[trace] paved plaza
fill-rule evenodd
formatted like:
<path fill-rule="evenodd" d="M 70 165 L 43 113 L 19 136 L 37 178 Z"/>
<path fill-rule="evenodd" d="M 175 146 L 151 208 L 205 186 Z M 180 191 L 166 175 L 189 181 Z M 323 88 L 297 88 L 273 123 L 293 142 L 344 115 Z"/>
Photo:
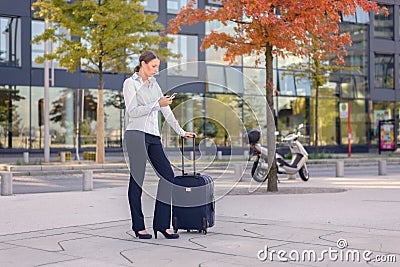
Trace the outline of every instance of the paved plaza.
<path fill-rule="evenodd" d="M 216 225 L 205 235 L 194 232 L 181 231 L 179 240 L 158 239 L 142 240 L 134 238 L 130 226 L 130 222 L 125 173 L 95 173 L 94 181 L 110 180 L 110 186 L 95 186 L 94 190 L 85 192 L 78 190 L 62 192 L 34 193 L 15 193 L 11 196 L 0 196 L 0 267 L 15 266 L 284 266 L 400 266 L 400 173 L 391 167 L 386 176 L 378 176 L 374 170 L 363 174 L 347 171 L 344 177 L 336 177 L 332 168 L 320 173 L 319 177 L 313 176 L 306 183 L 299 179 L 291 180 L 281 175 L 278 193 L 267 193 L 265 187 L 252 183 L 247 170 L 240 181 L 233 179 L 234 170 L 225 170 L 223 175 L 218 175 L 218 168 L 208 170 L 216 179 Z M 152 232 L 151 224 L 157 178 L 149 172 L 146 180 L 143 204 L 148 230 Z M 53 178 L 21 176 L 14 178 L 21 183 L 38 179 L 41 185 Z M 318 167 L 313 166 L 310 171 L 317 172 Z M 70 179 L 78 179 L 75 174 Z"/>

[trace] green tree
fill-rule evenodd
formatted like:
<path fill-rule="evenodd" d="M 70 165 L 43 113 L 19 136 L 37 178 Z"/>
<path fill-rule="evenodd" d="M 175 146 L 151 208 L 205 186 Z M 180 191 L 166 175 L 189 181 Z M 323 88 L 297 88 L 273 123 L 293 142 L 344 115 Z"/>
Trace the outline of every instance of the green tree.
<path fill-rule="evenodd" d="M 97 75 L 98 79 L 97 131 L 96 144 L 96 163 L 103 163 L 105 159 L 104 146 L 104 113 L 103 92 L 104 84 L 103 75 L 104 71 L 115 72 L 129 72 L 128 63 L 134 54 L 138 54 L 147 49 L 153 49 L 162 57 L 173 55 L 166 47 L 159 45 L 173 41 L 159 32 L 163 30 L 162 24 L 156 22 L 157 15 L 144 13 L 143 0 L 79 0 L 69 3 L 64 0 L 37 0 L 31 7 L 35 11 L 34 16 L 52 24 L 42 34 L 34 38 L 33 43 L 39 43 L 47 40 L 61 44 L 54 51 L 37 58 L 37 62 L 42 62 L 46 59 L 58 59 L 61 66 L 72 72 L 77 71 L 80 65 L 90 75 Z M 63 33 L 60 29 L 68 30 L 68 34 Z"/>

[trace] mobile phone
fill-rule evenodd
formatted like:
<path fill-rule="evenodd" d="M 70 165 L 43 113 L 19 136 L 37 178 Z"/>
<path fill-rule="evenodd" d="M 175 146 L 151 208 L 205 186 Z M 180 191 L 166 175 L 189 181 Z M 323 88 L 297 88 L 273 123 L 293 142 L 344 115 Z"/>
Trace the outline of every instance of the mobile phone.
<path fill-rule="evenodd" d="M 170 98 L 174 98 L 177 94 L 178 93 L 173 93 L 170 97 Z"/>

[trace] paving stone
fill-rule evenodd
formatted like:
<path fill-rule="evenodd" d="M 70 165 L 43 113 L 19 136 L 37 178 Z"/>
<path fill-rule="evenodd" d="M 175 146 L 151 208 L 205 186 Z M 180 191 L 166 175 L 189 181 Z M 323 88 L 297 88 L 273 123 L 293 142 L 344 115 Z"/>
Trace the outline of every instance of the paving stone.
<path fill-rule="evenodd" d="M 91 238 L 71 240 L 61 242 L 64 249 L 64 253 L 74 256 L 78 258 L 82 258 L 99 261 L 108 264 L 124 264 L 131 263 L 121 253 L 128 250 L 132 250 L 139 254 L 143 247 L 152 247 L 154 250 L 154 246 L 150 243 L 143 242 L 140 240 L 136 240 L 132 239 L 130 240 L 114 238 L 100 237 L 89 237 Z"/>
<path fill-rule="evenodd" d="M 66 261 L 50 263 L 45 265 L 47 267 L 75 267 L 79 266 L 90 267 L 110 267 L 133 266 L 130 264 L 116 264 L 100 261 L 89 259 L 84 259 L 80 259 L 66 260 Z"/>
<path fill-rule="evenodd" d="M 55 235 L 65 234 L 79 232 L 87 229 L 84 227 L 79 226 L 75 226 L 73 227 L 67 227 L 52 229 L 28 232 L 24 233 L 20 233 L 5 235 L 0 236 L 0 242 L 11 241 L 27 239 Z"/>
<path fill-rule="evenodd" d="M 14 248 L 17 246 L 9 244 L 4 243 L 0 243 L 0 250 L 4 250 Z"/>
<path fill-rule="evenodd" d="M 9 241 L 6 243 L 13 244 L 19 246 L 42 250 L 50 252 L 63 252 L 63 243 L 72 240 L 77 240 L 90 238 L 90 236 L 82 234 L 74 233 L 69 233 L 67 234 L 63 234 L 43 236 L 39 237 L 23 239 L 13 241 Z"/>
<path fill-rule="evenodd" d="M 59 253 L 50 252 L 37 249 L 28 248 L 24 247 L 17 247 L 10 249 L 4 250 L 0 250 L 0 266 L 5 267 L 29 267 L 47 264 L 49 263 L 61 261 L 74 259 L 74 256 L 66 255 Z"/>
<path fill-rule="evenodd" d="M 124 256 L 130 259 L 130 260 L 134 266 L 165 266 L 163 267 L 172 266 L 202 266 L 206 262 L 224 258 L 235 257 L 231 255 L 222 255 L 217 253 L 202 251 L 194 249 L 179 248 L 175 247 L 163 246 L 160 250 L 156 247 L 151 246 L 151 247 L 142 248 L 139 250 L 127 250 L 123 252 Z M 168 240 L 176 243 L 177 240 Z M 155 258 L 155 254 L 157 255 Z"/>

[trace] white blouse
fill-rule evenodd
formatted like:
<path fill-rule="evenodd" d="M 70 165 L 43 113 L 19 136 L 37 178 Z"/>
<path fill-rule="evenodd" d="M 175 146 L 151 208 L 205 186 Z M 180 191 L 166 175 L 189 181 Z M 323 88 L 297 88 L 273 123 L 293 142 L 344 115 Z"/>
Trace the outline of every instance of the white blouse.
<path fill-rule="evenodd" d="M 160 136 L 158 118 L 158 111 L 161 111 L 166 120 L 178 135 L 183 136 L 185 135 L 185 131 L 181 128 L 169 106 L 160 107 L 158 101 L 164 96 L 159 85 L 154 77 L 149 77 L 147 83 L 143 83 L 142 77 L 135 73 L 124 81 L 123 88 L 124 99 L 126 108 L 127 125 L 126 130 L 137 130 L 154 135 Z"/>

